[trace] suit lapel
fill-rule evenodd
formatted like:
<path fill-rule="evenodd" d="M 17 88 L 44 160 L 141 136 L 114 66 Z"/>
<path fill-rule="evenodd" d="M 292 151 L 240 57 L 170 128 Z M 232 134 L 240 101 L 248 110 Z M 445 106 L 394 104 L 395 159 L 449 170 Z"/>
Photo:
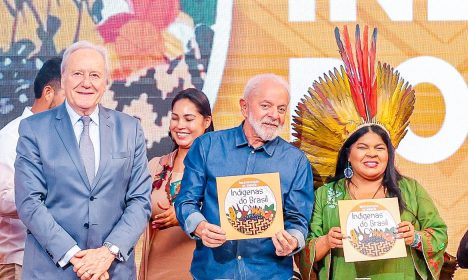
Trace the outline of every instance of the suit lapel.
<path fill-rule="evenodd" d="M 92 184 L 91 189 L 95 188 L 101 178 L 104 171 L 112 155 L 112 142 L 113 128 L 113 124 L 110 120 L 110 116 L 107 109 L 99 105 L 99 118 L 100 126 L 99 124 L 100 142 L 100 160 L 98 170 Z"/>
<path fill-rule="evenodd" d="M 63 103 L 57 111 L 55 127 L 57 132 L 63 143 L 70 157 L 78 171 L 83 181 L 89 190 L 91 188 L 84 166 L 79 150 L 78 144 L 76 140 L 75 134 L 72 126 L 70 118 L 66 110 L 65 102 Z"/>

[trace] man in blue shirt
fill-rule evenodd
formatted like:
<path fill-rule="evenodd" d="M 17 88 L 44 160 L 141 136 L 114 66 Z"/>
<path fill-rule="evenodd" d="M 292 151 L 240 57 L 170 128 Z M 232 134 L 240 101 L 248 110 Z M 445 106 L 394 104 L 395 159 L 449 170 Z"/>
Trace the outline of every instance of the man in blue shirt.
<path fill-rule="evenodd" d="M 292 279 L 293 265 L 292 255 L 304 247 L 313 206 L 313 184 L 311 167 L 304 153 L 278 136 L 283 127 L 290 98 L 288 84 L 281 77 L 271 74 L 264 74 L 253 77 L 247 84 L 240 102 L 241 110 L 245 119 L 240 126 L 231 129 L 205 134 L 195 140 L 184 162 L 185 167 L 181 190 L 175 201 L 176 214 L 180 224 L 186 233 L 197 240 L 192 263 L 191 271 L 195 279 Z M 225 231 L 220 226 L 216 181 L 216 177 L 231 176 L 248 174 L 279 172 L 283 205 L 284 225 L 285 230 L 278 231 L 272 238 L 262 238 L 233 241 L 226 241 Z"/>

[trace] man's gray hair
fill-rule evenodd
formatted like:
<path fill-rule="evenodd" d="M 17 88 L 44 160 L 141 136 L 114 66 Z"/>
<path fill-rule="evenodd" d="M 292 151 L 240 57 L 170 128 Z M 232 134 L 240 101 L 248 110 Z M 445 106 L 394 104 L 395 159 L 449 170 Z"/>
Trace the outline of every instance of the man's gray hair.
<path fill-rule="evenodd" d="M 91 49 L 96 51 L 103 57 L 105 64 L 105 72 L 106 78 L 110 78 L 110 62 L 108 52 L 106 48 L 102 46 L 94 44 L 88 41 L 83 40 L 74 43 L 67 48 L 64 53 L 61 65 L 61 74 L 63 75 L 67 65 L 70 55 L 74 52 L 81 49 Z"/>
<path fill-rule="evenodd" d="M 288 98 L 290 99 L 289 89 L 289 85 L 287 81 L 285 79 L 278 75 L 270 73 L 266 74 L 261 74 L 251 77 L 244 88 L 244 93 L 243 98 L 244 100 L 248 99 L 251 93 L 258 89 L 258 87 L 264 83 L 265 82 L 272 82 L 277 84 L 283 87 L 288 94 Z"/>

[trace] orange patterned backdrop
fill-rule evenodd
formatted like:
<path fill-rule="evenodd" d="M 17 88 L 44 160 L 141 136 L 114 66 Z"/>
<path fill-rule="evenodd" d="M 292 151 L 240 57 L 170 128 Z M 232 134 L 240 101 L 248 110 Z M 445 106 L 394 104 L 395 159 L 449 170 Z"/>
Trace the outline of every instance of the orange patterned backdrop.
<path fill-rule="evenodd" d="M 335 26 L 360 24 L 378 27 L 379 31 L 377 47 L 378 60 L 388 62 L 394 67 L 413 57 L 428 56 L 438 58 L 453 66 L 462 78 L 463 82 L 456 92 L 443 92 L 466 106 L 468 73 L 468 12 L 463 20 L 450 20 L 428 21 L 428 1 L 413 0 L 412 21 L 392 21 L 377 1 L 357 1 L 356 21 L 330 21 L 330 1 L 323 0 L 298 2 L 315 2 L 315 21 L 293 22 L 289 20 L 289 3 L 293 1 L 255 1 L 236 1 L 234 6 L 231 39 L 223 80 L 215 107 L 215 124 L 218 129 L 237 125 L 241 120 L 238 103 L 244 85 L 250 76 L 264 72 L 273 72 L 281 75 L 290 80 L 296 79 L 291 73 L 290 58 L 339 58 L 333 32 Z M 458 122 L 450 124 L 458 130 L 463 130 L 461 143 L 449 157 L 434 163 L 419 164 L 398 155 L 397 166 L 404 174 L 417 179 L 429 191 L 448 227 L 449 239 L 448 252 L 455 255 L 459 241 L 468 227 L 468 157 L 467 126 L 460 123 L 467 120 L 468 108 L 459 105 Z M 445 118 L 446 110 L 445 98 L 437 86 L 428 82 L 415 85 L 417 99 L 410 127 L 415 134 L 424 137 L 431 137 L 438 133 Z M 468 272 L 459 270 L 456 275 L 456 279 L 468 279 Z M 449 134 L 440 145 L 442 147 L 452 140 Z M 304 95 L 308 87 L 303 87 L 300 92 L 291 93 Z M 311 85 L 316 77 L 311 77 L 308 84 Z M 307 75 L 308 67 L 301 70 Z M 428 150 L 424 153 L 432 154 L 434 150 Z M 437 69 L 425 69 L 425 71 L 437 71 Z M 290 135 L 285 131 L 284 138 Z"/>
<path fill-rule="evenodd" d="M 284 76 L 291 84 L 292 103 L 290 112 L 294 111 L 296 101 L 305 94 L 309 85 L 332 65 L 336 65 L 339 56 L 333 34 L 334 26 L 362 24 L 378 28 L 377 58 L 399 68 L 404 78 L 415 84 L 417 100 L 410 127 L 412 133 L 401 143 L 397 163 L 402 173 L 415 178 L 428 190 L 449 227 L 449 253 L 455 254 L 460 239 L 468 227 L 468 164 L 466 136 L 468 132 L 468 44 L 468 2 L 463 0 L 221 0 L 205 0 L 194 2 L 189 0 L 141 1 L 123 0 L 5 0 L 0 5 L 0 15 L 3 19 L 0 37 L 0 81 L 15 76 L 17 71 L 12 65 L 20 67 L 25 60 L 33 71 L 38 66 L 37 59 L 59 54 L 66 46 L 81 38 L 106 45 L 112 54 L 114 84 L 103 102 L 109 107 L 118 109 L 141 118 L 148 142 L 149 156 L 163 154 L 171 148 L 167 137 L 168 107 L 173 96 L 180 89 L 193 86 L 205 90 L 213 104 L 215 128 L 220 129 L 238 125 L 241 120 L 238 102 L 248 77 L 260 73 L 271 72 Z M 31 103 L 31 91 L 23 84 L 26 79 L 10 78 L 16 82 L 0 83 L 0 127 L 21 113 L 23 107 Z M 457 271 L 457 279 L 468 279 L 467 271 Z M 289 138 L 291 126 L 287 123 L 282 137 Z M 31 80 L 34 76 L 28 72 L 18 72 L 27 76 Z"/>

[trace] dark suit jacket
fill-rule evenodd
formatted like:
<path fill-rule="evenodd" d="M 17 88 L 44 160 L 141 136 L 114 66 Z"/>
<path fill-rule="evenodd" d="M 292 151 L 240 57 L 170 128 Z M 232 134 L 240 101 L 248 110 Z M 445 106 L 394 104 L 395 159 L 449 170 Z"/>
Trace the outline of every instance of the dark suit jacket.
<path fill-rule="evenodd" d="M 100 164 L 94 181 L 90 184 L 79 152 L 79 148 L 65 104 L 21 121 L 19 132 L 20 136 L 17 147 L 17 158 L 15 164 L 16 205 L 21 219 L 28 229 L 25 247 L 23 274 L 23 279 L 77 279 L 70 265 L 62 269 L 56 263 L 76 244 L 82 249 L 99 247 L 107 240 L 120 248 L 124 261 L 114 261 L 109 271 L 112 279 L 136 279 L 133 247 L 147 224 L 151 211 L 150 201 L 151 179 L 147 170 L 147 162 L 145 140 L 142 129 L 137 119 L 122 113 L 107 109 L 101 106 L 99 112 L 100 150 Z"/>

